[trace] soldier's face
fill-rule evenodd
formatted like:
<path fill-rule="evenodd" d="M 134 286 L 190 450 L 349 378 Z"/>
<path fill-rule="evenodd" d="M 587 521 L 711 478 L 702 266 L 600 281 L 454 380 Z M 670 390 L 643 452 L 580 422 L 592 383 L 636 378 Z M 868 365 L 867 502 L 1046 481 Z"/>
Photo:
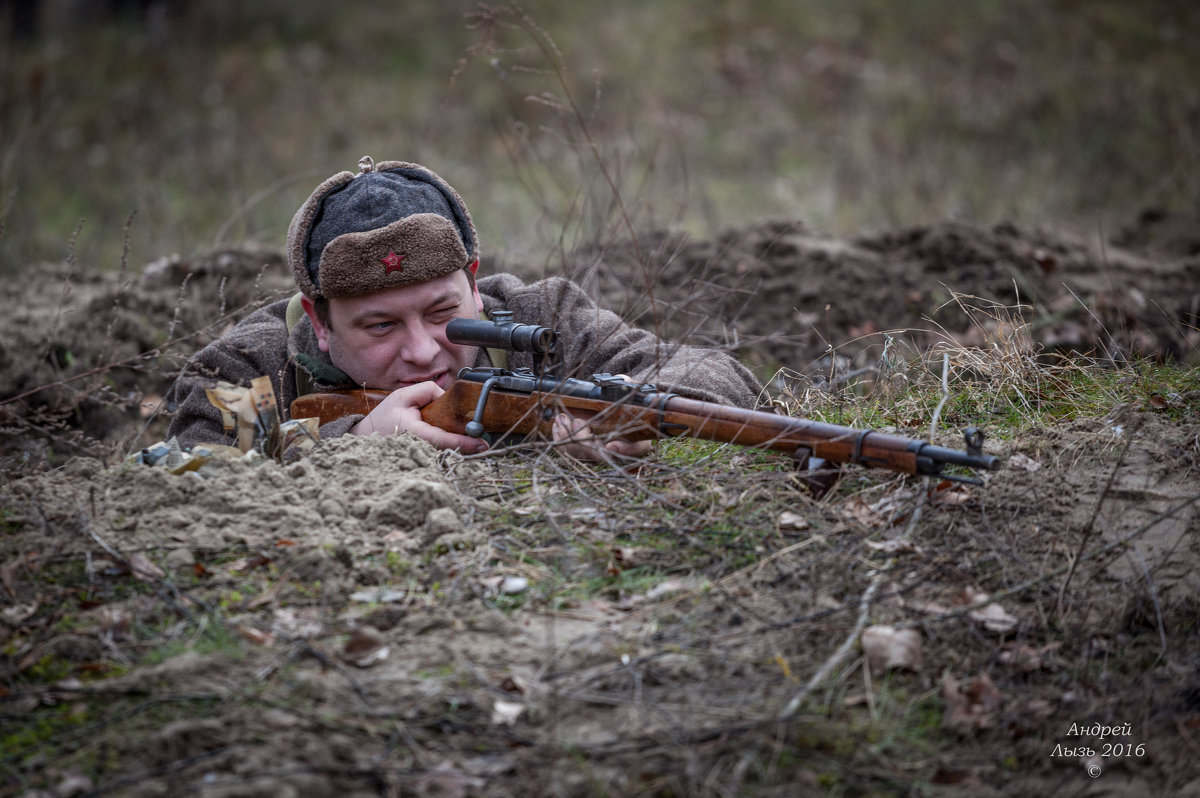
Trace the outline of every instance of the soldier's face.
<path fill-rule="evenodd" d="M 456 345 L 446 338 L 446 324 L 454 318 L 478 318 L 483 308 L 481 297 L 463 270 L 427 282 L 397 287 L 364 296 L 329 300 L 329 324 L 325 325 L 311 309 L 311 303 L 305 302 L 322 350 L 328 353 L 334 365 L 363 387 L 392 390 L 420 382 L 433 381 L 444 389 L 452 383 L 460 369 L 476 364 L 477 347 Z"/>

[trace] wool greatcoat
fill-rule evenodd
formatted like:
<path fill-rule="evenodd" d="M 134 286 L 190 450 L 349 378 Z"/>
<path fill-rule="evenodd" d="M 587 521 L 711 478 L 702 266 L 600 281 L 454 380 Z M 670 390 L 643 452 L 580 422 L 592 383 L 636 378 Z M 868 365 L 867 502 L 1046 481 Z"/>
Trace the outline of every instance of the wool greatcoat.
<path fill-rule="evenodd" d="M 724 352 L 665 343 L 649 332 L 624 323 L 615 313 L 598 307 L 577 285 L 563 278 L 549 278 L 527 285 L 510 274 L 494 274 L 477 280 L 485 311 L 512 310 L 515 322 L 548 326 L 558 331 L 559 376 L 589 377 L 596 373 L 622 374 L 690 398 L 752 408 L 762 388 L 749 371 Z M 169 432 L 185 448 L 201 443 L 236 445 L 236 432 L 225 432 L 219 411 L 208 401 L 204 390 L 219 381 L 242 385 L 261 375 L 270 375 L 279 407 L 284 413 L 300 392 L 297 370 L 307 371 L 307 380 L 318 390 L 348 387 L 320 381 L 316 374 L 326 372 L 297 364 L 300 354 L 331 367 L 328 355 L 320 350 L 312 325 L 306 315 L 289 331 L 285 316 L 289 300 L 285 299 L 260 308 L 194 356 L 174 386 L 169 400 L 174 410 Z M 322 425 L 319 436 L 324 440 L 345 434 L 364 417 L 353 414 Z M 533 367 L 530 353 L 509 352 L 508 368 Z M 486 349 L 480 349 L 477 366 L 491 366 Z"/>

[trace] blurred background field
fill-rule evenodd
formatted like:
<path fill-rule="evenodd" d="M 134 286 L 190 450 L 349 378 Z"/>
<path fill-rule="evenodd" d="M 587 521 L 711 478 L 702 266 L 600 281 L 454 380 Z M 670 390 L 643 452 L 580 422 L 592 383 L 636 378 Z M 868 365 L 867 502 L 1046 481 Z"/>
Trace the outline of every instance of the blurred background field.
<path fill-rule="evenodd" d="M 820 231 L 841 234 L 955 218 L 973 222 L 1054 223 L 1105 236 L 1150 206 L 1194 215 L 1200 203 L 1200 6 L 1185 1 L 1052 0 L 842 0 L 529 2 L 521 6 L 343 0 L 337 3 L 286 0 L 105 3 L 98 0 L 9 1 L 4 7 L 0 98 L 0 272 L 72 256 L 83 268 L 116 269 L 128 240 L 128 263 L 135 267 L 161 256 L 250 242 L 281 248 L 290 215 L 315 184 L 366 155 L 423 162 L 450 180 L 469 202 L 491 263 L 554 264 L 562 251 L 629 231 L 668 227 L 704 236 L 766 218 L 800 220 Z M 18 30 L 14 8 L 37 5 L 36 30 Z"/>

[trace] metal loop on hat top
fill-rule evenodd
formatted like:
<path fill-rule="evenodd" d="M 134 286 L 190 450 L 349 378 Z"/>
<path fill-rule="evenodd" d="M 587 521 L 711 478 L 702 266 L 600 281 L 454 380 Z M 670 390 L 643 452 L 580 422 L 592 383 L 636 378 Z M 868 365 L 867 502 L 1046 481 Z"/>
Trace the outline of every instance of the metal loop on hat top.
<path fill-rule="evenodd" d="M 359 160 L 358 165 L 360 170 L 360 174 L 367 174 L 375 172 L 375 163 L 373 158 L 369 156 L 364 156 Z"/>

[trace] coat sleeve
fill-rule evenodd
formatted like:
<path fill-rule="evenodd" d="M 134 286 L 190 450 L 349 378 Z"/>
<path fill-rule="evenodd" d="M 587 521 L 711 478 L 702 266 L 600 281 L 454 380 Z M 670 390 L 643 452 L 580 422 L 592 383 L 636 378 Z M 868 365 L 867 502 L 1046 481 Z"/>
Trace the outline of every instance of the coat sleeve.
<path fill-rule="evenodd" d="M 279 403 L 284 410 L 295 396 L 295 380 L 288 363 L 288 333 L 283 314 L 287 302 L 271 304 L 254 312 L 222 337 L 203 348 L 190 359 L 173 386 L 170 398 L 174 411 L 167 437 L 177 437 L 181 446 L 190 447 L 200 443 L 236 445 L 236 433 L 224 430 L 219 410 L 208 401 L 205 390 L 220 381 L 246 386 L 256 377 L 269 374 Z"/>
<path fill-rule="evenodd" d="M 551 326 L 559 331 L 559 345 L 563 376 L 589 377 L 595 373 L 624 374 L 640 382 L 648 382 L 690 398 L 749 408 L 754 407 L 762 388 L 750 372 L 727 353 L 663 341 L 650 332 L 625 323 L 614 313 L 599 307 L 575 284 L 562 278 L 550 278 L 526 286 L 510 275 L 497 275 L 480 281 L 480 289 L 486 302 L 513 310 L 516 320 Z"/>

